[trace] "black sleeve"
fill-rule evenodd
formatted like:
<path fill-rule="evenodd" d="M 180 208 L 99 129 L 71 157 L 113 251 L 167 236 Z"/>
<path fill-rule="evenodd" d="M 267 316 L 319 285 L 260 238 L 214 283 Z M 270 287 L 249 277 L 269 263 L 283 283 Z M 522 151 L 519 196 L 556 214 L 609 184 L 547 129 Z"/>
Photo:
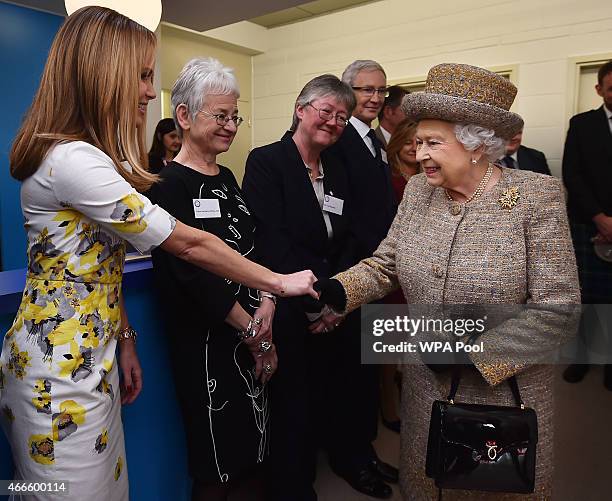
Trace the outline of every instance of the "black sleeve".
<path fill-rule="evenodd" d="M 572 204 L 578 208 L 581 215 L 590 219 L 597 214 L 604 211 L 591 188 L 587 183 L 584 175 L 585 165 L 582 165 L 585 161 L 583 152 L 581 152 L 578 129 L 581 124 L 575 117 L 570 120 L 570 124 L 565 143 L 562 165 L 563 180 Z"/>
<path fill-rule="evenodd" d="M 263 265 L 278 273 L 293 273 L 303 269 L 299 255 L 299 249 L 293 244 L 287 224 L 285 214 L 285 197 L 280 174 L 274 168 L 271 161 L 264 155 L 260 149 L 255 149 L 248 156 L 243 180 L 242 189 L 256 226 L 255 239 L 255 246 L 259 262 Z"/>
<path fill-rule="evenodd" d="M 173 282 L 166 292 L 175 291 L 181 291 L 183 297 L 187 297 L 191 304 L 181 306 L 201 312 L 211 324 L 223 323 L 237 300 L 235 293 L 229 286 L 225 279 L 184 261 L 166 252 L 159 247 L 152 252 L 154 269 L 160 284 L 160 280 Z M 184 182 L 176 176 L 163 177 L 160 182 L 153 187 L 149 193 L 152 200 L 182 222 L 196 228 L 191 201 L 192 197 Z M 170 302 L 175 303 L 176 298 L 170 297 Z"/>
<path fill-rule="evenodd" d="M 164 167 L 164 164 L 162 158 L 156 155 L 149 154 L 148 158 L 149 162 L 149 166 L 148 171 L 151 173 L 155 174 L 159 174 Z"/>
<path fill-rule="evenodd" d="M 542 169 L 544 174 L 548 175 L 552 175 L 549 167 L 547 162 L 545 154 L 542 152 L 538 152 L 538 153 L 541 158 Z"/>

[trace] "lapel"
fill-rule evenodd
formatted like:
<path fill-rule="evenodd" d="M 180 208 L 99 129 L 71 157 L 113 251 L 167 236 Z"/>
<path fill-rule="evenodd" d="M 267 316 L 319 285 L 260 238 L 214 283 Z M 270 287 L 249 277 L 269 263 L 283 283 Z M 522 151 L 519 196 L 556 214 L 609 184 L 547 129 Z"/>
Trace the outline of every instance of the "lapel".
<path fill-rule="evenodd" d="M 602 105 L 601 107 L 594 111 L 593 118 L 593 130 L 597 137 L 599 137 L 609 157 L 612 158 L 612 134 L 608 123 L 609 121 Z"/>
<path fill-rule="evenodd" d="M 289 223 L 300 228 L 304 234 L 315 234 L 319 238 L 327 239 L 327 231 L 319 203 L 315 193 L 306 167 L 292 138 L 291 134 L 286 133 L 281 140 L 285 153 L 285 157 L 290 161 L 282 168 L 285 172 L 290 195 L 286 202 L 298 209 L 292 212 L 297 219 Z M 325 175 L 324 180 L 328 176 L 324 166 Z"/>
<path fill-rule="evenodd" d="M 338 161 L 335 156 L 327 151 L 322 151 L 321 158 L 324 168 L 324 191 L 326 195 L 330 195 L 343 200 L 344 202 L 342 215 L 338 215 L 333 213 L 328 213 L 334 234 L 334 238 L 342 234 L 346 226 L 348 205 L 348 185 L 343 167 Z"/>
<path fill-rule="evenodd" d="M 344 155 L 347 160 L 348 175 L 352 184 L 359 186 L 359 190 L 371 192 L 371 186 L 381 186 L 381 180 L 384 185 L 384 192 L 372 194 L 377 200 L 384 200 L 384 205 L 379 206 L 379 210 L 384 211 L 390 220 L 394 217 L 395 209 L 393 205 L 394 196 L 389 166 L 379 157 L 373 157 L 371 152 L 353 125 L 349 123 L 340 139 L 343 141 L 343 145 Z M 357 202 L 353 206 L 357 208 Z"/>
<path fill-rule="evenodd" d="M 364 166 L 364 164 L 371 168 L 379 167 L 379 165 L 382 160 L 376 157 L 374 157 L 362 138 L 353 125 L 350 122 L 343 133 L 344 137 L 346 134 L 346 151 L 347 156 L 351 161 L 354 157 L 356 162 Z"/>
<path fill-rule="evenodd" d="M 525 147 L 521 145 L 517 152 L 517 158 L 518 166 L 519 170 L 532 170 L 531 159 L 529 154 Z"/>
<path fill-rule="evenodd" d="M 381 128 L 380 125 L 375 129 L 375 133 L 380 142 L 380 144 L 383 150 L 386 151 L 387 145 L 387 143 L 384 136 Z"/>

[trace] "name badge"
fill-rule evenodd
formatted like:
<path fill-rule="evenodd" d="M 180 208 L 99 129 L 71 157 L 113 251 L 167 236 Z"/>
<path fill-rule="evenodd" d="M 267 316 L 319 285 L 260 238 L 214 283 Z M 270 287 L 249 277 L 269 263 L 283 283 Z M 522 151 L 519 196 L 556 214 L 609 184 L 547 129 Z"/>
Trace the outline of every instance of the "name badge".
<path fill-rule="evenodd" d="M 343 207 L 344 201 L 338 198 L 331 195 L 326 194 L 324 197 L 323 210 L 338 215 L 342 215 L 343 211 Z"/>
<path fill-rule="evenodd" d="M 205 218 L 217 218 L 221 217 L 221 213 L 218 199 L 193 199 L 194 216 L 198 219 Z"/>

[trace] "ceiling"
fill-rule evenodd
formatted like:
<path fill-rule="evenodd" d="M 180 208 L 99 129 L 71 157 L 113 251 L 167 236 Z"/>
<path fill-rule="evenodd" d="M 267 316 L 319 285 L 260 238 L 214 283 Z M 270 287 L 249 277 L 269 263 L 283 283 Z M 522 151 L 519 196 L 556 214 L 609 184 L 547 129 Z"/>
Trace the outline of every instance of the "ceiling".
<path fill-rule="evenodd" d="M 204 31 L 244 20 L 249 20 L 265 27 L 273 27 L 334 11 L 369 2 L 370 0 L 321 0 L 305 3 L 301 0 L 266 0 L 262 1 L 244 0 L 233 0 L 229 2 L 221 0 L 162 0 L 163 10 L 162 21 L 185 27 L 197 31 Z M 63 0 L 9 0 L 8 2 L 61 15 L 66 14 Z"/>
<path fill-rule="evenodd" d="M 357 5 L 370 3 L 375 0 L 317 0 L 296 6 L 249 19 L 252 22 L 268 28 L 274 27 L 333 12 L 357 6 Z"/>

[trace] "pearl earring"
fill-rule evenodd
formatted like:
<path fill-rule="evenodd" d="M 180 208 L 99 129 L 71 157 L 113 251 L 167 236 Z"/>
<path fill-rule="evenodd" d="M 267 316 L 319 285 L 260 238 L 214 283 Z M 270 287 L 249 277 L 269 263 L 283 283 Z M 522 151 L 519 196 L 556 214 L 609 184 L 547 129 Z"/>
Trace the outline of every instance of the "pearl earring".
<path fill-rule="evenodd" d="M 477 160 L 475 159 L 471 159 L 471 163 L 474 165 L 478 164 L 477 163 Z"/>

